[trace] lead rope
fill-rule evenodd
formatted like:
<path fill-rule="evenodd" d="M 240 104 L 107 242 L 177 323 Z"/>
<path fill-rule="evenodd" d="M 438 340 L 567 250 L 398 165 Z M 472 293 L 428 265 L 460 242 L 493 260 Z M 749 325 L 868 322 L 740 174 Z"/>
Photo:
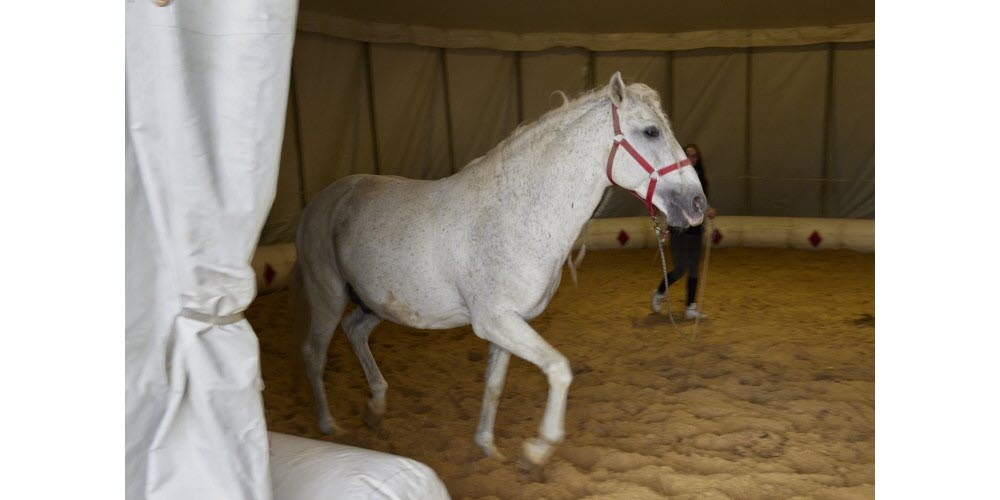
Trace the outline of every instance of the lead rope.
<path fill-rule="evenodd" d="M 669 286 L 665 260 L 665 254 L 663 248 L 663 231 L 660 225 L 659 219 L 655 213 L 650 215 L 653 220 L 662 268 L 665 290 L 663 300 L 667 302 L 668 315 L 672 324 L 676 331 L 680 334 L 681 332 L 673 317 L 670 303 L 669 290 Z"/>
<path fill-rule="evenodd" d="M 697 339 L 697 331 L 701 317 L 701 311 L 704 310 L 704 292 L 707 282 L 707 273 L 710 255 L 713 244 L 712 237 L 714 234 L 714 223 L 712 219 L 708 219 L 708 228 L 709 240 L 706 246 L 705 258 L 702 267 L 702 272 L 699 278 L 700 284 L 697 294 L 697 303 L 700 307 L 691 331 L 690 340 L 693 341 Z"/>
<path fill-rule="evenodd" d="M 704 309 L 703 304 L 704 291 L 707 281 L 707 272 L 712 243 L 711 235 L 707 246 L 700 279 L 700 288 L 697 293 L 697 302 L 701 308 L 700 312 Z M 697 354 L 691 354 L 684 376 L 679 388 L 681 390 L 686 390 L 693 367 L 695 358 Z M 700 320 L 700 314 L 696 318 L 691 330 L 691 334 L 689 337 L 689 342 L 694 342 L 697 338 L 697 331 Z M 711 219 L 708 219 L 708 227 L 710 235 L 714 234 L 714 224 Z M 701 344 L 702 348 L 705 346 Z"/>

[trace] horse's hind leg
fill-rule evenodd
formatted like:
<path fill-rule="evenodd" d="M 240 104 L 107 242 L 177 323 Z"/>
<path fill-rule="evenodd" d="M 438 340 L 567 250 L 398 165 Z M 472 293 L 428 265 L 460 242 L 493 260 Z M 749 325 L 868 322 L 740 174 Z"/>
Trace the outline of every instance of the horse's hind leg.
<path fill-rule="evenodd" d="M 549 384 L 549 393 L 545 411 L 540 428 L 540 437 L 525 442 L 523 450 L 526 459 L 534 465 L 541 465 L 547 462 L 554 449 L 554 445 L 564 438 L 564 420 L 568 389 L 573 377 L 567 359 L 543 339 L 523 318 L 512 312 L 497 314 L 488 314 L 473 318 L 473 328 L 476 334 L 517 356 L 536 365 L 546 374 Z"/>
<path fill-rule="evenodd" d="M 307 375 L 312 391 L 318 425 L 323 434 L 340 434 L 344 432 L 336 423 L 330 412 L 323 379 L 329 345 L 347 300 L 346 292 L 328 283 L 324 283 L 303 271 L 302 282 L 309 307 L 309 325 L 306 337 L 301 347 Z"/>
<path fill-rule="evenodd" d="M 488 365 L 486 372 L 486 385 L 484 393 L 482 410 L 475 438 L 476 443 L 481 447 L 486 455 L 502 460 L 504 459 L 503 455 L 498 451 L 494 444 L 494 436 L 493 431 L 499 399 L 503 389 L 505 377 L 510 358 L 510 353 L 491 341 L 490 345 Z"/>
<path fill-rule="evenodd" d="M 362 366 L 370 389 L 371 395 L 367 403 L 364 418 L 367 425 L 373 428 L 378 426 L 386 410 L 386 394 L 388 385 L 381 373 L 371 353 L 368 343 L 370 333 L 382 320 L 374 314 L 364 312 L 362 308 L 358 307 L 343 321 L 342 325 L 356 355 Z"/>

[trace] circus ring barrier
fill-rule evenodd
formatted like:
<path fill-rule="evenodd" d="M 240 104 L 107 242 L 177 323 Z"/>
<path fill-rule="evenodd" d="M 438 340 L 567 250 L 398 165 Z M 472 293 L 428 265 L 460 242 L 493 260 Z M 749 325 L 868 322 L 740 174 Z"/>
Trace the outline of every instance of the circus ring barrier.
<path fill-rule="evenodd" d="M 705 233 L 705 238 L 713 241 L 715 247 L 752 247 L 801 249 L 805 250 L 846 249 L 868 253 L 874 252 L 874 220 L 817 218 L 737 216 L 719 216 L 711 223 L 715 231 Z M 649 217 L 596 219 L 592 220 L 576 246 L 584 241 L 589 249 L 634 248 L 652 248 L 657 245 L 652 223 Z"/>
<path fill-rule="evenodd" d="M 874 220 L 856 219 L 738 216 L 719 216 L 712 223 L 714 231 L 705 233 L 705 238 L 713 241 L 716 248 L 737 247 L 789 248 L 807 250 L 844 249 L 867 253 L 875 251 Z M 573 247 L 586 243 L 588 249 L 652 248 L 656 246 L 655 232 L 649 217 L 593 218 Z M 286 288 L 296 257 L 294 243 L 259 246 L 250 264 L 256 273 L 259 294 L 274 292 Z"/>

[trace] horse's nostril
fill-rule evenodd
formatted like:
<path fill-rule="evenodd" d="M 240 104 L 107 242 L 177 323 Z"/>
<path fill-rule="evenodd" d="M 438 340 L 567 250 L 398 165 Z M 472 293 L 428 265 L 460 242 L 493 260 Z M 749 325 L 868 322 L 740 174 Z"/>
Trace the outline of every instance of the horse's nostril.
<path fill-rule="evenodd" d="M 705 202 L 701 196 L 694 196 L 692 204 L 695 211 L 700 212 L 704 210 Z"/>

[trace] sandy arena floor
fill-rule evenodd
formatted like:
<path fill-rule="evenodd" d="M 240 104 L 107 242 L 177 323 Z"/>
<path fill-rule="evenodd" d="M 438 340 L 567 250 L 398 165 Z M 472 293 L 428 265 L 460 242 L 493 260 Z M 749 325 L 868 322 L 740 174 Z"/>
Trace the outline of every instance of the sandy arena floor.
<path fill-rule="evenodd" d="M 679 322 L 686 335 L 676 332 L 666 315 L 652 315 L 647 301 L 661 269 L 654 250 L 590 251 L 581 267 L 579 288 L 574 288 L 567 272 L 549 308 L 531 324 L 571 361 L 575 375 L 569 394 L 565 439 L 549 464 L 537 474 L 520 473 L 515 464 L 485 458 L 473 441 L 482 397 L 487 345 L 467 328 L 423 332 L 384 322 L 374 332 L 370 346 L 389 385 L 387 414 L 378 431 L 366 428 L 361 417 L 368 391 L 362 371 L 341 331 L 333 339 L 326 376 L 333 416 L 351 433 L 337 442 L 411 457 L 432 466 L 455 498 L 734 498 L 874 498 L 874 255 L 842 251 L 815 252 L 767 249 L 713 249 L 703 306 L 710 319 L 701 322 L 696 341 L 687 337 L 692 322 Z M 260 296 L 246 314 L 260 337 L 268 429 L 325 440 L 316 428 L 297 350 L 291 348 L 289 293 Z M 496 422 L 497 446 L 509 457 L 518 457 L 522 440 L 536 435 L 547 392 L 546 379 L 535 366 L 512 357 Z M 683 312 L 683 282 L 670 289 L 674 313 Z"/>

